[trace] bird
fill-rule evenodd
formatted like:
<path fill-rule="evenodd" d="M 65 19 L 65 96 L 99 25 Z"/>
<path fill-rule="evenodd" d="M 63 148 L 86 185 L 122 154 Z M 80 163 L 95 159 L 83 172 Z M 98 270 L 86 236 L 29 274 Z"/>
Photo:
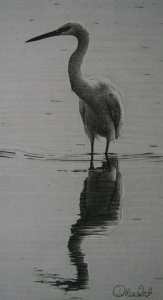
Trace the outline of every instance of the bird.
<path fill-rule="evenodd" d="M 116 139 L 120 136 L 120 130 L 122 126 L 124 118 L 124 103 L 121 94 L 111 81 L 106 78 L 94 78 L 86 76 L 82 71 L 81 64 L 82 66 L 83 59 L 87 51 L 89 43 L 89 33 L 85 25 L 78 22 L 70 22 L 63 25 L 57 29 L 52 31 L 35 37 L 26 41 L 27 43 L 36 41 L 55 36 L 73 36 L 77 39 L 78 43 L 75 51 L 71 54 L 68 65 L 68 71 L 71 88 L 74 93 L 79 97 L 79 110 L 84 126 L 85 131 L 90 141 L 91 147 L 91 163 L 94 158 L 94 140 L 100 136 L 106 138 L 106 143 L 105 154 L 107 157 L 110 142 Z"/>

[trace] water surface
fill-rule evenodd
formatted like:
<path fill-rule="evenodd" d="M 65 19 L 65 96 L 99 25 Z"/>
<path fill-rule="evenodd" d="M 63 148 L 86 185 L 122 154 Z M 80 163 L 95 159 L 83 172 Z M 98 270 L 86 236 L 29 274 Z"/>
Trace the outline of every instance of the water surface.
<path fill-rule="evenodd" d="M 1 67 L 0 80 L 0 236 L 0 300 L 36 300 L 99 299 L 110 300 L 115 299 L 113 292 L 115 286 L 120 284 L 134 292 L 142 284 L 147 292 L 152 287 L 152 293 L 148 299 L 161 300 L 163 273 L 162 263 L 162 174 L 163 146 L 162 131 L 163 59 L 162 18 L 163 4 L 162 0 L 131 0 L 117 1 L 113 0 L 91 1 L 43 1 L 7 0 L 0 3 L 0 31 L 1 39 L 0 62 Z M 103 154 L 106 142 L 102 139 L 96 141 L 94 169 L 89 170 L 90 160 L 90 144 L 84 133 L 78 110 L 78 98 L 71 92 L 67 71 L 68 58 L 76 46 L 75 40 L 70 37 L 51 39 L 26 45 L 25 41 L 32 37 L 52 30 L 70 20 L 77 20 L 86 24 L 90 32 L 90 44 L 89 51 L 84 61 L 83 70 L 86 74 L 96 76 L 105 76 L 116 82 L 123 92 L 125 107 L 125 121 L 120 140 L 110 145 L 108 163 Z"/>

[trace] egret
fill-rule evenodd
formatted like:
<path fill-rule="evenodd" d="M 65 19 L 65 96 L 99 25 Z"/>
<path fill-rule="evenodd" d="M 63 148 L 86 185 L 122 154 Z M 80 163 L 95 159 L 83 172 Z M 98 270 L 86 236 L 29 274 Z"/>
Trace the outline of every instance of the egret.
<path fill-rule="evenodd" d="M 94 140 L 99 136 L 106 137 L 106 144 L 105 155 L 107 156 L 108 151 L 110 142 L 118 138 L 120 134 L 120 130 L 123 122 L 124 116 L 124 109 L 122 97 L 118 91 L 108 79 L 102 79 L 88 78 L 82 73 L 81 66 L 84 56 L 87 51 L 89 43 L 89 33 L 85 26 L 79 23 L 71 22 L 72 23 L 67 23 L 56 30 L 40 35 L 31 39 L 25 42 L 31 42 L 36 41 L 50 37 L 57 36 L 66 35 L 70 35 L 76 37 L 78 41 L 78 44 L 76 49 L 71 56 L 69 60 L 68 69 L 69 77 L 72 90 L 74 91 L 79 98 L 79 109 L 82 120 L 84 124 L 84 129 L 90 140 L 91 146 L 91 161 L 93 161 L 94 147 Z"/>

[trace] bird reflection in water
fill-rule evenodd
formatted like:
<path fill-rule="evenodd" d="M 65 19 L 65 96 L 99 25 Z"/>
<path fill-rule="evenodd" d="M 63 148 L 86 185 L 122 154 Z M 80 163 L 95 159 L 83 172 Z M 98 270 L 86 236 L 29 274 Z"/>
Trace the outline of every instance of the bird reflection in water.
<path fill-rule="evenodd" d="M 95 168 L 92 165 L 88 173 L 88 177 L 84 180 L 83 189 L 80 195 L 80 218 L 71 227 L 71 235 L 69 239 L 68 245 L 70 261 L 76 268 L 75 278 L 63 278 L 56 274 L 46 274 L 40 273 L 41 278 L 40 282 L 46 283 L 59 288 L 65 291 L 79 290 L 88 288 L 89 279 L 88 266 L 84 261 L 85 254 L 82 249 L 82 242 L 85 237 L 89 235 L 101 235 L 107 233 L 110 227 L 117 225 L 121 218 L 122 208 L 122 203 L 123 188 L 122 177 L 119 168 L 118 157 L 112 157 L 101 163 L 101 167 Z"/>

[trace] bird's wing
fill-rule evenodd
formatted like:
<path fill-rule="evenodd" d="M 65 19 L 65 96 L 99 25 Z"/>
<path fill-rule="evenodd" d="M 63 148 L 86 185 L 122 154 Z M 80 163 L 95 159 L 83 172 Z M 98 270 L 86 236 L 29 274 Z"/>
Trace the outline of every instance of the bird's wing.
<path fill-rule="evenodd" d="M 108 94 L 107 101 L 107 106 L 111 117 L 115 127 L 115 137 L 118 138 L 120 134 L 120 130 L 123 123 L 124 111 L 123 101 L 121 96 L 116 90 L 112 89 L 111 89 Z"/>

